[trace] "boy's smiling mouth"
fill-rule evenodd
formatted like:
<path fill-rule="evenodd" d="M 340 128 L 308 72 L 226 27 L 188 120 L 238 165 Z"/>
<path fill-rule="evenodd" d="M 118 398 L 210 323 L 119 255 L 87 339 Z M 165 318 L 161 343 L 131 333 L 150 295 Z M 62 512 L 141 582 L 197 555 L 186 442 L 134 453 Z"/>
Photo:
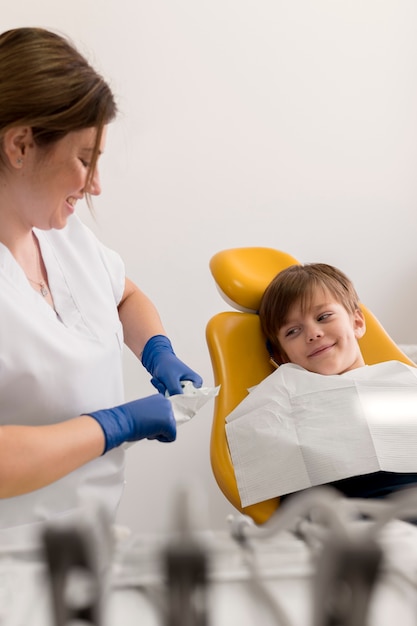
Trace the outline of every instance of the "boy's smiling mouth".
<path fill-rule="evenodd" d="M 314 351 L 307 355 L 309 359 L 310 358 L 318 356 L 319 356 L 334 347 L 335 344 L 327 344 L 329 345 L 322 346 L 314 350 Z"/>

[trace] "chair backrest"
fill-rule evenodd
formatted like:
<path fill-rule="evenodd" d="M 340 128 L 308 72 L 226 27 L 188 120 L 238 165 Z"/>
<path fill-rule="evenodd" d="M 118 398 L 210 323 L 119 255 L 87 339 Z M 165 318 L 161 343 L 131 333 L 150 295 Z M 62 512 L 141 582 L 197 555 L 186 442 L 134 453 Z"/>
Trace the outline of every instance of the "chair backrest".
<path fill-rule="evenodd" d="M 268 520 L 279 505 L 279 497 L 242 508 L 226 438 L 225 423 L 226 416 L 246 397 L 249 388 L 257 384 L 274 370 L 270 363 L 257 312 L 264 290 L 276 274 L 290 265 L 299 263 L 294 257 L 282 251 L 260 247 L 226 249 L 214 255 L 210 262 L 210 269 L 219 290 L 226 301 L 239 310 L 220 312 L 210 319 L 206 329 L 206 338 L 212 364 L 215 384 L 221 387 L 215 402 L 210 448 L 211 466 L 218 485 L 225 496 L 235 508 L 251 517 L 256 523 L 261 524 Z M 361 303 L 366 322 L 367 331 L 360 341 L 361 350 L 367 365 L 390 360 L 398 360 L 413 366 L 415 365 L 397 346 L 371 312 Z"/>

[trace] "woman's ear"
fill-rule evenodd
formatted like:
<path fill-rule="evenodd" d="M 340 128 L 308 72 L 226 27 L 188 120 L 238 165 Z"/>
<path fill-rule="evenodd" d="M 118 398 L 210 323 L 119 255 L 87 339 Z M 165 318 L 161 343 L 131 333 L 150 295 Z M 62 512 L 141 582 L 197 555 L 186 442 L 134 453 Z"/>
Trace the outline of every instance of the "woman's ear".
<path fill-rule="evenodd" d="M 366 324 L 364 315 L 361 309 L 357 308 L 354 314 L 353 320 L 355 337 L 359 339 L 363 337 L 366 331 Z"/>
<path fill-rule="evenodd" d="M 31 126 L 17 126 L 11 128 L 4 134 L 2 143 L 3 145 L 3 152 L 9 162 L 11 167 L 19 169 L 23 166 L 24 160 L 29 148 L 33 146 L 33 138 Z"/>

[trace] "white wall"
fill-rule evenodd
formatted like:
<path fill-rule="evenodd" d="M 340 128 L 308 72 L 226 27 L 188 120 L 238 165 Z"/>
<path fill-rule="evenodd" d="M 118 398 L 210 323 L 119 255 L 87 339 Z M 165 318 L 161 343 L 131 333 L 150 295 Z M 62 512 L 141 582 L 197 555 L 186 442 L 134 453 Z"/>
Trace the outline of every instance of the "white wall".
<path fill-rule="evenodd" d="M 273 246 L 288 251 L 302 261 L 324 261 L 340 266 L 354 281 L 362 298 L 398 343 L 417 343 L 416 234 L 417 173 L 417 5 L 414 0 L 95 0 L 72 0 L 71 4 L 49 0 L 15 0 L 2 8 L 1 29 L 37 24 L 67 33 L 105 76 L 116 92 L 121 114 L 110 130 L 107 150 L 102 159 L 103 195 L 96 201 L 97 223 L 92 222 L 84 208 L 79 210 L 105 242 L 122 253 L 130 275 L 155 301 L 178 354 L 203 375 L 206 385 L 212 385 L 212 373 L 204 336 L 207 319 L 226 306 L 216 291 L 208 267 L 209 258 L 220 249 L 250 245 Z M 208 521 L 213 528 L 223 527 L 230 508 L 215 484 L 208 462 L 211 407 L 183 428 L 172 446 L 142 441 L 128 451 L 128 481 L 118 520 L 138 531 L 153 531 L 169 527 L 173 494 L 179 486 L 196 481 L 206 495 Z M 128 399 L 154 391 L 141 367 L 126 353 L 126 390 Z"/>

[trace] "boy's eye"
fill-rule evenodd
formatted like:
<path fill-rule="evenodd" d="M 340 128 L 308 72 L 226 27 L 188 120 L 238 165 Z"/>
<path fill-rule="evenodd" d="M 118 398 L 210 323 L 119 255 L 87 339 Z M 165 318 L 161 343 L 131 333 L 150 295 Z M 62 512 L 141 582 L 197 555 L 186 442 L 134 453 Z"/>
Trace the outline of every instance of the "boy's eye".
<path fill-rule="evenodd" d="M 320 321 L 324 321 L 330 317 L 331 317 L 332 313 L 328 312 L 327 312 L 318 316 L 317 320 Z"/>
<path fill-rule="evenodd" d="M 82 164 L 85 168 L 88 168 L 89 167 L 89 163 L 84 159 L 80 158 L 80 160 Z"/>
<path fill-rule="evenodd" d="M 287 329 L 285 333 L 285 337 L 288 337 L 293 336 L 297 333 L 298 329 L 299 328 L 289 328 L 291 329 Z"/>

